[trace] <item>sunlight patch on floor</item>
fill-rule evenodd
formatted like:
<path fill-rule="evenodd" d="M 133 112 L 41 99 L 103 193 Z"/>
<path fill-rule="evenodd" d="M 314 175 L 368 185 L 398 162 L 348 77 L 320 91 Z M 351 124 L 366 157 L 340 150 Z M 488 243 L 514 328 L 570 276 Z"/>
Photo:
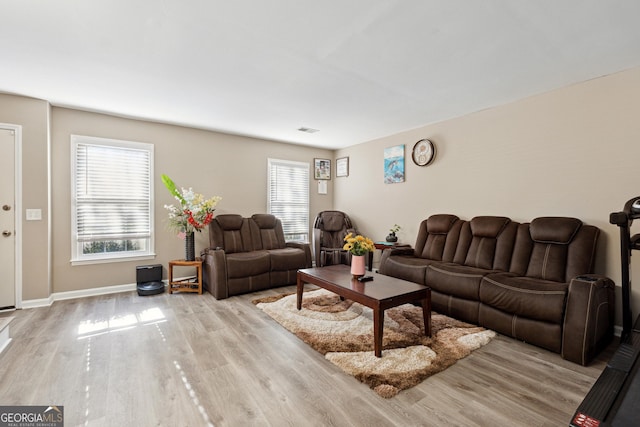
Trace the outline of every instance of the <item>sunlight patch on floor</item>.
<path fill-rule="evenodd" d="M 151 325 L 166 322 L 166 317 L 160 308 L 155 307 L 143 311 L 137 314 L 132 313 L 119 316 L 115 316 L 108 320 L 85 320 L 80 323 L 78 327 L 78 340 L 109 333 L 123 331 L 132 329 L 140 325 Z"/>
<path fill-rule="evenodd" d="M 210 420 L 205 408 L 200 402 L 195 391 L 189 381 L 184 371 L 178 362 L 174 360 L 174 365 L 178 371 L 181 377 L 182 381 L 192 400 L 194 404 L 202 416 L 205 423 L 207 427 L 214 427 L 213 423 Z"/>

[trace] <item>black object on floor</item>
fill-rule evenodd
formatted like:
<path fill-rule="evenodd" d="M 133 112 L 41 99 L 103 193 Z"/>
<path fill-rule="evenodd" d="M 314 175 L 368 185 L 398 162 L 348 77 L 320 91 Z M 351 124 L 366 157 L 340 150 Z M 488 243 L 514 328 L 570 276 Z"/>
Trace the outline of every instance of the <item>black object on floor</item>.
<path fill-rule="evenodd" d="M 615 353 L 594 385 L 578 408 L 570 424 L 571 427 L 623 427 L 639 425 L 640 419 L 637 409 L 640 405 L 640 358 L 640 318 L 639 316 L 631 332 Z"/>
<path fill-rule="evenodd" d="M 640 234 L 631 235 L 630 229 L 634 219 L 640 219 L 640 197 L 634 197 L 626 202 L 622 212 L 611 212 L 609 222 L 619 227 L 620 233 L 621 265 L 621 291 L 623 328 L 621 334 L 620 345 L 598 379 L 580 405 L 570 423 L 570 427 L 640 426 L 640 416 L 637 409 L 640 405 L 640 320 L 639 316 L 632 328 L 632 314 L 630 301 L 631 287 L 630 263 L 632 250 L 640 250 Z"/>
<path fill-rule="evenodd" d="M 136 269 L 137 291 L 139 296 L 143 296 L 159 294 L 164 292 L 165 286 L 164 282 L 162 280 L 162 264 L 151 265 L 137 266 Z"/>

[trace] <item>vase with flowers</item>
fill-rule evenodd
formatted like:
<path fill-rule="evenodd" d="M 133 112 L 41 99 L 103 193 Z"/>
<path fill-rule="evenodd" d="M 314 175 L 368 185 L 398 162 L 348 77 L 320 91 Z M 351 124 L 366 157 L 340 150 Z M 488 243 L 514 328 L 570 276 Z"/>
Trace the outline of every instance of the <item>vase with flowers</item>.
<path fill-rule="evenodd" d="M 187 189 L 183 188 L 178 189 L 175 184 L 168 176 L 163 174 L 162 177 L 162 182 L 179 203 L 179 206 L 172 205 L 163 205 L 169 212 L 168 224 L 169 228 L 178 232 L 178 237 L 185 239 L 185 261 L 191 261 L 195 260 L 195 244 L 194 233 L 202 231 L 212 220 L 215 207 L 222 198 L 217 195 L 206 200 L 203 195 L 195 192 L 190 188 Z"/>
<path fill-rule="evenodd" d="M 364 276 L 365 272 L 365 255 L 375 250 L 374 242 L 369 238 L 359 235 L 354 236 L 353 233 L 348 233 L 344 239 L 345 243 L 343 249 L 347 251 L 351 254 L 351 273 L 354 278 Z"/>

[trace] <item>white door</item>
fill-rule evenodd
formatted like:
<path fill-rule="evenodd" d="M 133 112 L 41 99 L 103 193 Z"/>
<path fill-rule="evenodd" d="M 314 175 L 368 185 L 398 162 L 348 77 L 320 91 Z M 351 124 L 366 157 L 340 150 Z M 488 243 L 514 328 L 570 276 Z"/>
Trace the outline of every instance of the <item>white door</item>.
<path fill-rule="evenodd" d="M 15 247 L 16 243 L 15 234 L 15 131 L 0 128 L 0 309 L 15 306 Z"/>

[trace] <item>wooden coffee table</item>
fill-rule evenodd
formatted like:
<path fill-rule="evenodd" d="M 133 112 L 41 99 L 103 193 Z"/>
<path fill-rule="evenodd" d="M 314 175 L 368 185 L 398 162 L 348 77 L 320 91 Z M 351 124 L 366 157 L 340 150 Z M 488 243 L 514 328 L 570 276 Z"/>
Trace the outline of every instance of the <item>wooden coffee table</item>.
<path fill-rule="evenodd" d="M 382 357 L 382 343 L 384 319 L 384 310 L 415 301 L 421 301 L 426 336 L 431 336 L 431 292 L 430 288 L 419 284 L 371 272 L 366 273 L 375 279 L 367 282 L 360 282 L 352 277 L 349 266 L 343 265 L 334 265 L 326 267 L 303 269 L 297 271 L 297 309 L 301 310 L 303 292 L 305 283 L 313 284 L 333 292 L 342 297 L 359 303 L 373 309 L 374 352 L 377 357 Z"/>

